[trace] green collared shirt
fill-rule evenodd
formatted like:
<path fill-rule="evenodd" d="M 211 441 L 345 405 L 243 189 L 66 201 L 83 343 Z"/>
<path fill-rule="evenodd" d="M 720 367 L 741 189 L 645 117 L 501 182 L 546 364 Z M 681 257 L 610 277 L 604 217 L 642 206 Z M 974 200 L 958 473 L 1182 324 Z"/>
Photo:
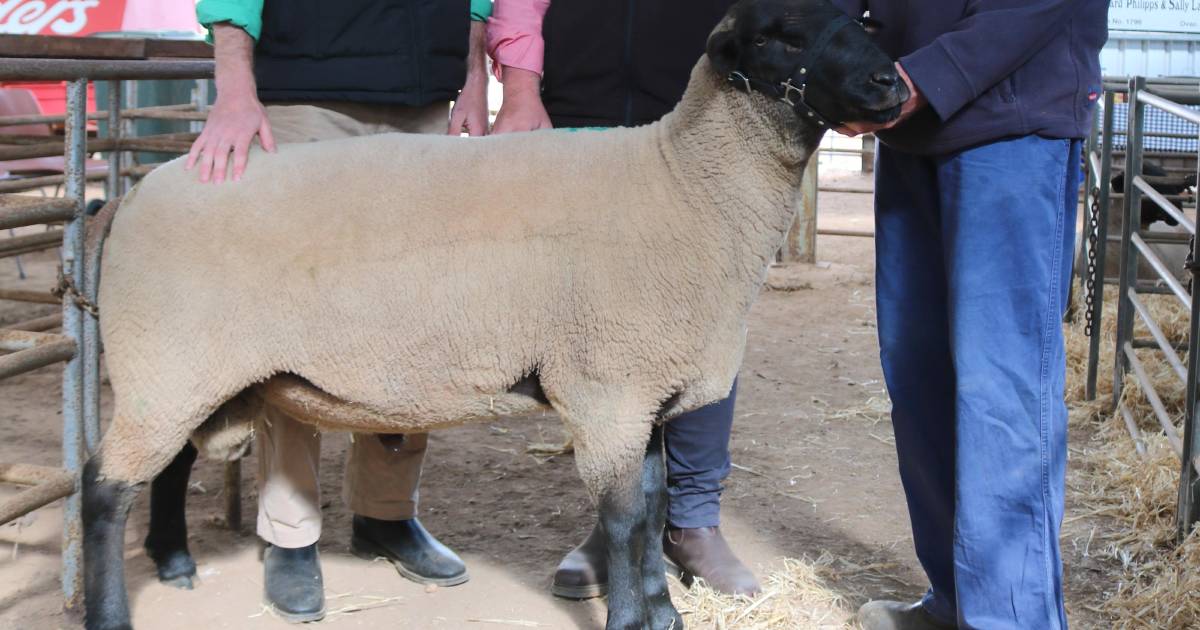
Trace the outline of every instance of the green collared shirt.
<path fill-rule="evenodd" d="M 211 43 L 211 28 L 213 24 L 227 22 L 239 27 L 257 41 L 261 33 L 262 21 L 263 0 L 200 0 L 196 7 L 198 22 L 209 30 L 209 39 Z M 492 0 L 470 0 L 470 19 L 474 21 L 486 21 L 492 13 Z"/>

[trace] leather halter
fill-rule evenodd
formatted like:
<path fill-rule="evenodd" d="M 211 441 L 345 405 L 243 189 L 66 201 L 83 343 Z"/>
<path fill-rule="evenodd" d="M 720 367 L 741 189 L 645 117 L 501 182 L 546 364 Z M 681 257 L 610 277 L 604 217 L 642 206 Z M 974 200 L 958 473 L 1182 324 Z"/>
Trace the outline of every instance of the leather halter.
<path fill-rule="evenodd" d="M 819 34 L 812 44 L 802 54 L 788 79 L 782 82 L 773 82 L 751 77 L 738 70 L 733 70 L 726 79 L 737 88 L 747 92 L 756 91 L 777 99 L 789 105 L 800 117 L 824 128 L 832 128 L 840 125 L 819 112 L 807 102 L 805 97 L 810 68 L 819 58 L 834 36 L 844 28 L 857 22 L 844 15 L 839 15 L 832 20 Z"/>

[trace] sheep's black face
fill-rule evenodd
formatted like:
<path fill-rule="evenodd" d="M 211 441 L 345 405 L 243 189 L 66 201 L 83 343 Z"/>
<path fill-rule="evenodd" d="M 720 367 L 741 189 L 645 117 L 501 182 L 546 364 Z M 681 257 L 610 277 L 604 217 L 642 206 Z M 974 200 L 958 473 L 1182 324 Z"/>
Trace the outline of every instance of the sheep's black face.
<path fill-rule="evenodd" d="M 863 27 L 851 21 L 827 0 L 740 0 L 708 39 L 707 52 L 714 67 L 741 89 L 747 88 L 791 102 L 798 115 L 815 123 L 837 124 L 850 121 L 888 122 L 897 117 L 901 106 L 909 97 L 909 91 L 898 75 L 891 59 L 873 42 Z"/>

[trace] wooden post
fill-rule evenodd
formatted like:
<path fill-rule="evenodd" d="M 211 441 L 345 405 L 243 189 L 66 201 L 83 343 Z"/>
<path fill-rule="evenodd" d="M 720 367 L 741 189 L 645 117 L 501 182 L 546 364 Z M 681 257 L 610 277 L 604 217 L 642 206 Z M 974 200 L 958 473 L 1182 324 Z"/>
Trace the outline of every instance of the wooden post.
<path fill-rule="evenodd" d="M 875 145 L 875 136 L 871 134 L 864 134 L 861 139 L 862 146 L 861 167 L 861 172 L 866 173 L 872 173 L 874 169 Z"/>
<path fill-rule="evenodd" d="M 226 524 L 229 529 L 236 532 L 241 530 L 242 522 L 241 497 L 241 460 L 235 460 L 226 463 L 224 474 L 224 493 L 226 512 Z"/>
<path fill-rule="evenodd" d="M 786 241 L 778 257 L 780 263 L 802 263 L 813 264 L 816 260 L 815 252 L 816 244 L 816 217 L 818 186 L 818 161 L 814 155 L 807 167 L 803 176 L 801 192 L 797 199 L 797 211 L 794 223 L 788 233 Z"/>

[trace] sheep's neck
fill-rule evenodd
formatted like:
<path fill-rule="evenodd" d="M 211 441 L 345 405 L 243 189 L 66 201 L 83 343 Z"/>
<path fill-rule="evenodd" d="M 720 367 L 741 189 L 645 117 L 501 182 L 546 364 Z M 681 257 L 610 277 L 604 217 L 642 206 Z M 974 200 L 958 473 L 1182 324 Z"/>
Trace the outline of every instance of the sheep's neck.
<path fill-rule="evenodd" d="M 802 173 L 822 134 L 821 129 L 801 124 L 788 108 L 757 94 L 749 96 L 729 88 L 704 59 L 696 66 L 682 103 L 659 124 L 659 142 L 662 155 L 676 181 L 676 190 L 684 191 L 687 212 L 694 213 L 698 227 L 709 227 L 698 236 L 716 241 L 712 243 L 697 243 L 697 247 L 711 247 L 710 251 L 729 251 L 729 279 L 745 286 L 747 307 L 759 288 L 767 266 L 781 246 L 794 219 Z"/>

